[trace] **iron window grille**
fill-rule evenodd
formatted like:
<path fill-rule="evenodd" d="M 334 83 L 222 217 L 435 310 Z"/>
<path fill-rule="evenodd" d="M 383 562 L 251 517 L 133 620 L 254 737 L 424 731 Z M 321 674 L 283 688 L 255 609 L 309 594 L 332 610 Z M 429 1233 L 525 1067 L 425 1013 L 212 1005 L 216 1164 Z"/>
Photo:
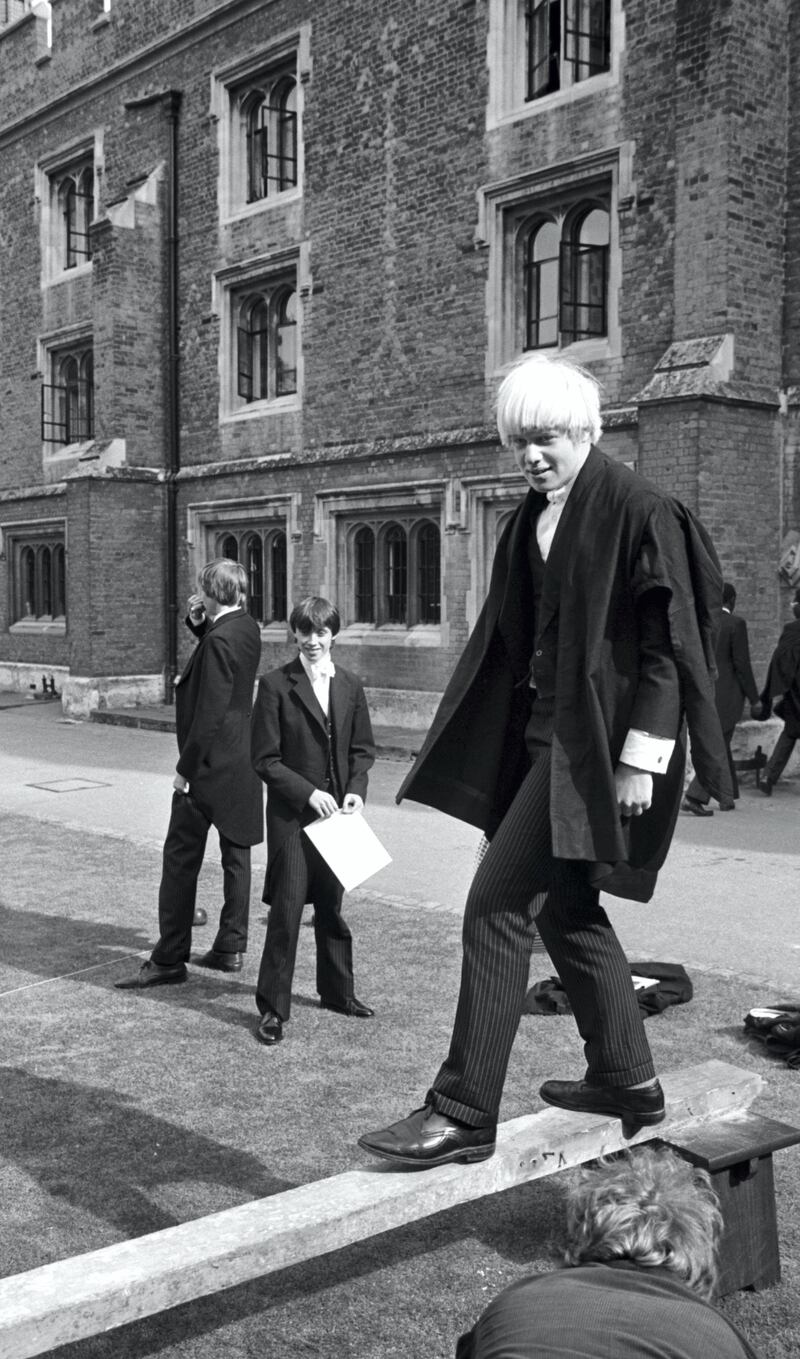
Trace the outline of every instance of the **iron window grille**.
<path fill-rule="evenodd" d="M 297 295 L 295 291 L 283 288 L 274 298 L 275 322 L 275 368 L 276 396 L 282 396 L 293 394 L 297 391 Z"/>
<path fill-rule="evenodd" d="M 524 346 L 526 350 L 553 346 L 558 343 L 559 320 L 559 274 L 560 236 L 557 223 L 544 221 L 530 229 L 525 239 L 523 265 L 523 281 L 525 300 L 525 329 Z"/>
<path fill-rule="evenodd" d="M 420 528 L 417 535 L 417 614 L 419 622 L 425 624 L 439 623 L 441 612 L 441 565 L 440 534 L 438 528 L 431 522 L 426 522 Z"/>
<path fill-rule="evenodd" d="M 353 620 L 358 623 L 414 625 L 439 623 L 441 615 L 441 539 L 439 527 L 428 519 L 417 523 L 392 523 L 360 524 L 352 535 L 351 566 Z M 413 590 L 409 590 L 409 581 L 414 582 Z"/>
<path fill-rule="evenodd" d="M 248 307 L 246 325 L 238 327 L 238 395 L 248 402 L 266 398 L 269 394 L 269 344 L 270 326 L 269 307 L 266 299 L 258 298 Z"/>
<path fill-rule="evenodd" d="M 247 202 L 256 202 L 296 186 L 298 177 L 297 83 L 292 77 L 287 76 L 277 80 L 268 92 L 257 91 L 248 99 L 245 109 L 248 183 L 247 190 Z"/>
<path fill-rule="evenodd" d="M 354 616 L 356 622 L 375 622 L 375 539 L 372 529 L 361 525 L 354 537 Z"/>
<path fill-rule="evenodd" d="M 228 530 L 217 536 L 216 550 L 220 555 L 241 563 L 247 572 L 248 582 L 247 609 L 251 616 L 261 624 L 286 621 L 288 614 L 287 537 L 283 530 L 270 527 L 254 529 L 247 527 L 240 530 Z"/>
<path fill-rule="evenodd" d="M 607 307 L 609 246 L 569 242 L 561 245 L 561 285 L 560 326 L 562 343 L 567 344 L 583 339 L 606 336 L 608 330 Z"/>
<path fill-rule="evenodd" d="M 65 235 L 65 268 L 72 268 L 92 257 L 89 232 L 89 227 L 93 214 L 94 197 L 93 192 L 93 169 L 88 167 L 75 176 L 69 176 L 62 184 L 64 207 Z"/>
<path fill-rule="evenodd" d="M 293 288 L 279 288 L 269 295 L 245 299 L 241 309 L 245 324 L 237 327 L 237 395 L 248 403 L 294 394 L 297 390 L 297 294 Z"/>
<path fill-rule="evenodd" d="M 587 205 L 565 224 L 549 219 L 538 219 L 524 237 L 522 266 L 524 301 L 524 324 L 523 349 L 528 350 L 566 345 L 582 340 L 607 336 L 608 331 L 609 265 L 609 214 L 605 208 Z"/>
<path fill-rule="evenodd" d="M 384 544 L 384 593 L 387 621 L 391 623 L 407 623 L 408 593 L 407 539 L 405 531 L 398 525 L 391 525 L 385 533 Z"/>
<path fill-rule="evenodd" d="M 84 442 L 94 437 L 94 391 L 93 358 L 91 351 L 82 352 L 53 359 L 53 375 L 58 380 L 42 386 L 41 399 L 41 435 L 43 442 L 65 445 Z"/>
<path fill-rule="evenodd" d="M 611 48 L 611 0 L 525 0 L 526 101 L 535 100 L 569 85 L 583 81 L 610 68 Z"/>
<path fill-rule="evenodd" d="M 284 622 L 288 616 L 288 584 L 287 561 L 287 545 L 285 532 L 273 534 L 270 544 L 270 556 L 271 576 L 270 587 L 271 619 Z"/>
<path fill-rule="evenodd" d="M 17 544 L 14 555 L 15 579 L 14 621 L 63 618 L 66 614 L 65 547 L 63 541 L 50 540 L 42 542 L 22 542 Z"/>
<path fill-rule="evenodd" d="M 611 0 L 566 0 L 566 8 L 564 30 L 564 45 L 565 61 L 570 70 L 572 83 L 577 83 L 609 69 L 611 53 Z"/>

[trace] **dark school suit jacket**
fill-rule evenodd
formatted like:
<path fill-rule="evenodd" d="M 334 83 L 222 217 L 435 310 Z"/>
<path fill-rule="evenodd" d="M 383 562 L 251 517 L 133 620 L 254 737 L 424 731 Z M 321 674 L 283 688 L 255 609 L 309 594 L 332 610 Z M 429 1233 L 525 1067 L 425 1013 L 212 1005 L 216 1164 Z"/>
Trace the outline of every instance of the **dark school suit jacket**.
<path fill-rule="evenodd" d="M 531 524 L 546 498 L 531 490 L 506 528 L 496 551 L 488 598 L 440 704 L 422 751 L 398 793 L 448 812 L 492 834 L 510 805 L 528 766 L 523 742 L 531 655 L 548 636 L 554 636 L 556 674 L 550 810 L 554 857 L 586 861 L 594 885 L 623 897 L 648 901 L 669 846 L 681 800 L 685 754 L 682 715 L 688 718 L 695 768 L 714 797 L 731 797 L 727 757 L 714 699 L 714 651 L 721 610 L 722 577 L 714 549 L 698 521 L 678 502 L 593 448 L 577 477 L 561 515 L 546 566 L 539 617 L 535 619 L 527 548 Z M 621 822 L 613 774 L 630 728 L 675 737 L 676 746 L 665 774 L 654 777 L 653 805 L 644 815 Z M 662 590 L 681 695 L 671 733 L 662 730 L 663 700 L 657 658 L 642 656 L 637 601 L 650 589 Z"/>
<path fill-rule="evenodd" d="M 260 627 L 241 607 L 213 622 L 207 621 L 190 629 L 200 638 L 176 684 L 176 727 L 179 752 L 177 772 L 189 781 L 191 796 L 217 829 L 236 845 L 250 846 L 263 840 L 263 791 L 250 762 L 250 723 L 254 686 L 261 655 Z"/>
<path fill-rule="evenodd" d="M 747 626 L 743 617 L 723 610 L 716 650 L 717 677 L 716 686 L 716 704 L 723 732 L 732 732 L 742 715 L 745 696 L 752 705 L 758 702 L 759 697 L 750 659 Z"/>
<path fill-rule="evenodd" d="M 785 722 L 785 734 L 794 739 L 800 738 L 800 619 L 789 623 L 783 628 L 769 664 L 767 678 L 760 698 L 767 706 L 767 717 L 772 709 L 773 699 L 780 698 L 774 707 L 775 713 Z"/>
<path fill-rule="evenodd" d="M 268 861 L 264 901 L 269 901 L 270 873 L 283 842 L 317 817 L 307 802 L 315 789 L 326 787 L 329 749 L 328 729 L 324 715 L 299 657 L 260 678 L 253 714 L 251 747 L 253 768 L 268 787 L 266 817 Z M 368 772 L 375 760 L 375 746 L 365 694 L 359 678 L 335 662 L 335 673 L 330 682 L 330 705 L 334 735 L 335 773 L 343 796 L 352 792 L 366 801 Z"/>

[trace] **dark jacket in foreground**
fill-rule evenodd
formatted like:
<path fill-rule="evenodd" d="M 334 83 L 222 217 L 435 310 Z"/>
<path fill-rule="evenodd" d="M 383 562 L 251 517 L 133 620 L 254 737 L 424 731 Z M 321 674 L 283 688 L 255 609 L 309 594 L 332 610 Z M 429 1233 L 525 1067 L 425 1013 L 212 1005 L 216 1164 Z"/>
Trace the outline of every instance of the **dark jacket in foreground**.
<path fill-rule="evenodd" d="M 546 566 L 540 616 L 535 619 L 527 545 L 531 524 L 546 498 L 531 490 L 508 525 L 498 546 L 486 603 L 443 697 L 422 751 L 397 794 L 439 808 L 493 835 L 528 769 L 523 737 L 528 708 L 529 665 L 536 644 L 557 625 L 556 696 L 552 750 L 551 817 L 554 857 L 588 862 L 596 886 L 623 897 L 648 901 L 669 846 L 682 794 L 685 754 L 682 720 L 675 732 L 676 746 L 666 774 L 654 776 L 653 806 L 644 815 L 621 822 L 613 775 L 629 728 L 654 731 L 648 722 L 657 681 L 657 663 L 644 667 L 636 602 L 649 590 L 662 590 L 696 771 L 710 793 L 723 799 L 731 797 L 726 753 L 714 697 L 714 651 L 720 616 L 722 578 L 714 549 L 699 522 L 678 502 L 593 448 L 577 477 L 559 521 Z"/>
<path fill-rule="evenodd" d="M 641 1359 L 645 1355 L 652 1359 L 759 1359 L 742 1334 L 720 1312 L 697 1296 L 667 1269 L 638 1267 L 631 1262 L 617 1261 L 606 1264 L 588 1264 L 525 1278 L 505 1290 L 490 1304 L 473 1329 L 459 1340 L 455 1359 L 587 1359 Z"/>
<path fill-rule="evenodd" d="M 326 788 L 328 765 L 328 729 L 325 717 L 299 658 L 259 679 L 252 724 L 252 763 L 268 790 L 266 817 L 268 861 L 265 901 L 269 900 L 270 870 L 284 840 L 317 818 L 307 801 L 315 789 Z M 342 797 L 351 792 L 366 800 L 368 772 L 375 760 L 375 746 L 365 694 L 359 678 L 336 663 L 329 694 L 333 733 L 336 777 Z"/>
<path fill-rule="evenodd" d="M 251 846 L 263 840 L 263 791 L 250 762 L 250 723 L 254 687 L 261 654 L 260 627 L 242 608 L 222 615 L 217 622 L 207 621 L 191 630 L 200 638 L 176 685 L 176 728 L 179 751 L 177 772 L 189 782 L 191 796 L 210 820 L 234 845 Z"/>

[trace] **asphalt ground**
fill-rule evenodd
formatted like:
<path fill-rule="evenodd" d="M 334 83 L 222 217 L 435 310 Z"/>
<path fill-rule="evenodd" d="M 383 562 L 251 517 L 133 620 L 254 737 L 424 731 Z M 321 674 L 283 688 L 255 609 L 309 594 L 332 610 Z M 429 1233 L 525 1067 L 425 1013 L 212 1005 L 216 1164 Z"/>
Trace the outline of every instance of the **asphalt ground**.
<path fill-rule="evenodd" d="M 394 862 L 348 898 L 346 913 L 356 937 L 356 993 L 377 1008 L 376 1019 L 364 1024 L 321 1012 L 316 1004 L 310 931 L 301 936 L 292 1020 L 281 1048 L 269 1053 L 255 1041 L 252 993 L 265 920 L 257 894 L 265 848 L 255 850 L 251 948 L 243 974 L 229 978 L 192 969 L 189 984 L 139 996 L 114 991 L 113 982 L 134 970 L 153 944 L 161 847 L 168 818 L 175 750 L 172 734 L 64 720 L 58 704 L 26 702 L 0 710 L 0 792 L 5 848 L 0 904 L 0 1008 L 4 1125 L 0 1156 L 6 1225 L 0 1244 L 0 1274 L 8 1275 L 361 1165 L 356 1138 L 417 1106 L 447 1042 L 458 981 L 459 920 L 479 838 L 473 829 L 414 804 L 393 805 L 407 763 L 382 758 L 373 770 L 367 814 Z M 269 1352 L 273 1359 L 303 1354 L 360 1359 L 452 1355 L 455 1339 L 502 1284 L 543 1263 L 559 1220 L 558 1191 L 549 1180 L 449 1214 L 63 1351 L 71 1359 L 157 1355 L 187 1359 Z M 673 1070 L 714 1056 L 757 1071 L 765 1080 L 761 1111 L 800 1126 L 800 1076 L 744 1040 L 741 1020 L 752 1005 L 799 996 L 800 921 L 796 907 L 799 786 L 790 780 L 765 800 L 749 776 L 736 812 L 700 820 L 684 814 L 652 904 L 606 902 L 630 958 L 680 960 L 695 981 L 695 1001 L 647 1022 L 659 1070 Z M 796 1150 L 775 1156 L 784 1282 L 760 1295 L 737 1294 L 724 1307 L 771 1359 L 800 1354 L 800 1206 Z M 580 1074 L 580 1055 L 572 1019 L 524 1018 L 510 1068 L 502 1116 L 508 1119 L 536 1108 L 535 1088 L 547 1076 Z M 212 845 L 198 894 L 213 924 L 194 938 L 198 950 L 209 945 L 222 882 Z M 547 959 L 534 957 L 532 979 L 547 972 Z"/>

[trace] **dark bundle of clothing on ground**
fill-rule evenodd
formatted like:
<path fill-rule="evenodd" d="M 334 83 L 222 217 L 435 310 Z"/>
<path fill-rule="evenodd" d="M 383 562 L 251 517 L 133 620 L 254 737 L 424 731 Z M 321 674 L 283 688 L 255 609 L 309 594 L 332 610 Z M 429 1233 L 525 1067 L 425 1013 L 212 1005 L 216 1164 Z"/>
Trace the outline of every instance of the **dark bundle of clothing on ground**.
<path fill-rule="evenodd" d="M 681 964 L 648 961 L 629 964 L 635 984 L 638 979 L 646 979 L 651 984 L 638 987 L 636 992 L 639 1009 L 643 1017 L 660 1013 L 671 1005 L 685 1003 L 692 999 L 693 989 L 691 980 Z M 547 1014 L 564 1014 L 572 1012 L 567 995 L 559 979 L 552 976 L 534 984 L 527 993 L 522 1008 L 522 1013 Z"/>
<path fill-rule="evenodd" d="M 790 1068 L 800 1069 L 800 1001 L 779 1002 L 773 1005 L 752 1008 L 744 1018 L 745 1033 L 760 1040 L 771 1055 L 782 1058 Z"/>

